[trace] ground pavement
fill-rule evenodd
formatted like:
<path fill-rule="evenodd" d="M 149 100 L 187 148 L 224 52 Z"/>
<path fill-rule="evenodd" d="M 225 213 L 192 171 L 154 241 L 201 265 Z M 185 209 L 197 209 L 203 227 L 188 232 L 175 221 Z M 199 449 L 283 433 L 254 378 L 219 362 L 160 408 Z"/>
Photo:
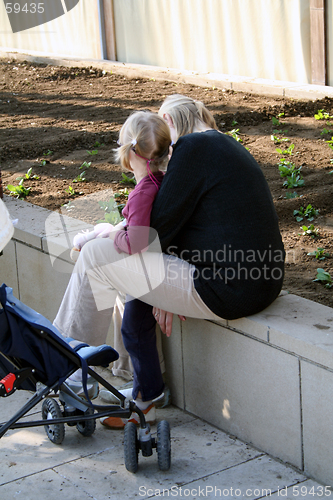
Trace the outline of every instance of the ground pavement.
<path fill-rule="evenodd" d="M 207 498 L 235 499 L 239 498 L 254 499 L 267 497 L 275 500 L 287 498 L 302 499 L 318 497 L 333 498 L 333 492 L 294 469 L 270 457 L 264 453 L 189 414 L 171 406 L 163 409 L 157 409 L 157 420 L 169 420 L 171 430 L 172 462 L 169 472 L 158 471 L 156 450 L 151 457 L 146 458 L 139 454 L 139 468 L 136 474 L 129 473 L 125 468 L 123 454 L 123 431 L 108 430 L 97 421 L 96 432 L 90 437 L 84 437 L 73 427 L 66 426 L 66 436 L 61 446 L 51 443 L 47 437 L 43 427 L 38 427 L 9 431 L 0 441 L 1 468 L 0 473 L 0 500 L 23 500 L 90 500 L 156 498 L 188 498 L 192 499 Z M 4 423 L 31 395 L 24 391 L 19 391 L 13 395 L 0 401 L 0 421 Z M 151 430 L 156 433 L 156 425 Z"/>

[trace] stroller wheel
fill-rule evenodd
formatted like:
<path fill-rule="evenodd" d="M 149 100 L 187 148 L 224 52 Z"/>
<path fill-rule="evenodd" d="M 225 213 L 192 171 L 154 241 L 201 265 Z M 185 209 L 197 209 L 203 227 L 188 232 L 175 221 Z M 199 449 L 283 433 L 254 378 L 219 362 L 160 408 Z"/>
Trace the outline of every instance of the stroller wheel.
<path fill-rule="evenodd" d="M 137 431 L 135 423 L 129 422 L 125 425 L 124 432 L 124 448 L 125 466 L 128 471 L 133 473 L 137 472 L 138 466 L 138 459 L 139 445 L 137 435 Z"/>
<path fill-rule="evenodd" d="M 50 398 L 46 398 L 43 402 L 42 407 L 42 418 L 46 420 L 50 420 L 58 418 L 62 418 L 62 413 L 59 404 L 54 399 Z M 53 425 L 49 424 L 44 426 L 45 431 L 49 440 L 55 444 L 61 444 L 64 438 L 65 434 L 65 428 L 64 424 L 55 424 Z"/>
<path fill-rule="evenodd" d="M 170 428 L 169 423 L 165 420 L 161 420 L 163 421 L 158 422 L 157 429 L 157 443 L 158 465 L 160 470 L 165 471 L 170 470 L 171 460 L 171 451 L 170 432 Z"/>
<path fill-rule="evenodd" d="M 82 421 L 77 423 L 76 426 L 77 429 L 82 435 L 86 437 L 91 436 L 94 432 L 96 428 L 96 422 L 95 418 L 90 420 Z M 92 408 L 88 408 L 84 414 L 87 415 L 91 415 L 95 412 Z"/>

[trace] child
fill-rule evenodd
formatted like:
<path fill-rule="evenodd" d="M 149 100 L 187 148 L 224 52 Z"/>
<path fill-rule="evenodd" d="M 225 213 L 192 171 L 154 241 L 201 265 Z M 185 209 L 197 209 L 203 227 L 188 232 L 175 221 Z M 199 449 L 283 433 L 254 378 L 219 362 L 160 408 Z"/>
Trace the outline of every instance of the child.
<path fill-rule="evenodd" d="M 148 247 L 149 239 L 150 215 L 153 203 L 163 179 L 163 171 L 166 167 L 172 152 L 170 130 L 166 122 L 156 114 L 150 112 L 141 111 L 131 114 L 122 127 L 120 132 L 116 157 L 123 168 L 133 172 L 137 183 L 135 189 L 130 193 L 127 203 L 122 212 L 125 220 L 116 226 L 107 223 L 97 224 L 92 232 L 77 234 L 73 241 L 74 247 L 71 254 L 77 254 L 90 239 L 108 237 L 113 240 L 117 251 L 132 254 L 143 251 Z M 154 408 L 151 402 L 143 402 L 137 397 L 136 404 L 145 413 L 148 421 L 154 421 L 155 417 Z M 124 423 L 119 419 L 106 417 L 100 420 L 105 426 L 123 427 Z M 72 375 L 74 385 L 79 382 L 80 374 L 77 372 Z M 118 425 L 115 420 L 119 420 Z"/>
<path fill-rule="evenodd" d="M 73 238 L 73 246 L 72 257 L 75 261 L 77 257 L 74 252 L 81 250 L 85 243 L 95 238 L 109 237 L 114 240 L 114 244 L 117 250 L 129 254 L 138 253 L 147 247 L 147 232 L 140 228 L 150 227 L 150 216 L 152 205 L 161 184 L 164 175 L 161 169 L 165 169 L 171 154 L 171 140 L 169 127 L 162 118 L 151 112 L 140 111 L 132 114 L 126 121 L 121 129 L 118 142 L 119 147 L 116 152 L 116 158 L 124 169 L 133 172 L 137 183 L 136 187 L 130 194 L 126 205 L 122 212 L 125 220 L 116 226 L 106 223 L 97 224 L 92 232 L 80 233 Z"/>

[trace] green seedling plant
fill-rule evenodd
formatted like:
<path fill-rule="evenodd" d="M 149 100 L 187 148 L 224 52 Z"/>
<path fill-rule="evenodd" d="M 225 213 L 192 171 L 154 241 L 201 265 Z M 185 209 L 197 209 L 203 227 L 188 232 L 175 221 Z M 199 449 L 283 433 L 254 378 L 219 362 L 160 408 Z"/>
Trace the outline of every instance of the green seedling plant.
<path fill-rule="evenodd" d="M 41 178 L 40 177 L 34 174 L 33 176 L 32 173 L 32 167 L 21 177 L 19 177 L 15 180 L 28 180 L 33 179 L 37 180 Z"/>
<path fill-rule="evenodd" d="M 72 201 L 68 201 L 68 202 L 62 205 L 68 212 L 70 212 L 75 209 L 75 206 Z"/>
<path fill-rule="evenodd" d="M 321 133 L 321 135 L 324 135 L 332 133 L 332 130 L 330 129 L 324 128 Z"/>
<path fill-rule="evenodd" d="M 295 173 L 300 174 L 301 168 L 303 167 L 296 167 L 296 165 L 290 161 L 283 158 L 279 160 L 278 167 L 280 172 L 280 176 L 282 177 L 286 177 L 292 175 L 292 173 Z"/>
<path fill-rule="evenodd" d="M 239 129 L 234 129 L 226 133 L 232 137 L 238 142 L 242 143 L 243 142 L 241 138 L 239 136 Z"/>
<path fill-rule="evenodd" d="M 293 214 L 296 218 L 296 222 L 301 222 L 305 217 L 310 222 L 314 220 L 314 218 L 318 216 L 319 212 L 319 210 L 313 208 L 311 204 L 308 204 L 306 208 L 302 207 L 301 206 L 299 210 L 294 210 Z"/>
<path fill-rule="evenodd" d="M 271 140 L 274 141 L 275 144 L 279 144 L 283 142 L 287 142 L 291 140 L 290 139 L 282 137 L 280 138 L 275 135 L 271 135 Z"/>
<path fill-rule="evenodd" d="M 88 162 L 84 161 L 80 167 L 79 168 L 79 169 L 86 168 L 90 168 L 92 162 Z"/>
<path fill-rule="evenodd" d="M 280 122 L 278 118 L 282 117 L 283 115 L 284 117 L 284 113 L 280 113 L 277 118 L 273 116 L 272 118 L 272 122 L 273 126 L 278 127 L 283 126 L 284 124 Z"/>
<path fill-rule="evenodd" d="M 117 198 L 123 196 L 125 196 L 125 198 L 128 198 L 129 194 L 130 194 L 127 188 L 123 188 L 125 189 L 120 189 L 118 193 L 115 193 L 114 197 Z"/>
<path fill-rule="evenodd" d="M 84 171 L 78 175 L 74 180 L 73 178 L 73 182 L 77 183 L 80 182 L 85 182 L 86 180 L 85 175 L 85 171 Z"/>
<path fill-rule="evenodd" d="M 285 125 L 285 124 L 279 121 L 279 117 L 280 118 L 284 116 L 284 113 L 279 113 L 277 117 L 272 117 L 272 125 L 275 127 L 281 127 Z M 280 135 L 288 132 L 288 130 L 286 129 L 284 130 L 275 128 L 273 131 L 273 134 L 280 134 Z"/>
<path fill-rule="evenodd" d="M 296 198 L 301 197 L 296 191 L 292 192 L 286 192 L 286 194 L 284 198 L 287 199 L 292 199 Z"/>
<path fill-rule="evenodd" d="M 66 192 L 71 196 L 75 196 L 76 193 L 72 186 L 67 186 L 69 187 L 65 189 L 65 193 Z"/>
<path fill-rule="evenodd" d="M 301 228 L 303 231 L 303 235 L 305 236 L 309 235 L 312 239 L 313 238 L 317 237 L 319 233 L 319 229 L 317 227 L 316 229 L 312 223 L 310 226 L 303 225 Z"/>
<path fill-rule="evenodd" d="M 333 137 L 332 135 L 331 140 L 325 141 L 328 145 L 330 148 L 331 149 L 333 150 Z"/>
<path fill-rule="evenodd" d="M 124 219 L 124 218 L 121 213 L 121 209 L 123 208 L 123 205 L 118 204 L 112 196 L 109 201 L 100 201 L 98 202 L 101 209 L 104 210 L 104 219 L 100 219 L 96 222 L 98 223 L 105 222 L 115 225 L 119 223 L 120 221 Z"/>
<path fill-rule="evenodd" d="M 43 167 L 44 166 L 45 166 L 49 163 L 51 163 L 47 160 L 43 159 L 42 161 L 41 159 L 39 166 Z"/>
<path fill-rule="evenodd" d="M 98 154 L 98 150 L 97 149 L 95 150 L 91 150 L 93 151 L 86 150 L 89 155 L 94 156 L 92 155 L 96 155 Z"/>
<path fill-rule="evenodd" d="M 287 133 L 288 131 L 288 129 L 273 129 L 273 134 L 282 135 Z"/>
<path fill-rule="evenodd" d="M 294 172 L 294 173 L 291 174 L 291 176 L 287 176 L 286 179 L 283 184 L 287 189 L 298 188 L 296 187 L 301 187 L 304 185 L 304 181 L 301 175 L 298 174 Z"/>
<path fill-rule="evenodd" d="M 324 248 L 318 247 L 317 249 L 311 252 L 307 253 L 308 256 L 313 256 L 318 260 L 324 260 L 329 257 L 330 257 L 330 253 L 326 252 Z"/>
<path fill-rule="evenodd" d="M 122 173 L 122 180 L 119 182 L 124 183 L 130 183 L 134 185 L 136 185 L 136 181 L 135 177 L 129 177 L 124 173 Z"/>
<path fill-rule="evenodd" d="M 42 153 L 45 155 L 43 156 L 49 156 L 53 155 L 53 150 L 52 152 L 49 148 L 48 150 L 46 153 Z"/>
<path fill-rule="evenodd" d="M 26 189 L 23 185 L 24 180 L 22 179 L 19 184 L 18 186 L 10 185 L 7 186 L 7 188 L 10 192 L 11 197 L 12 196 L 16 196 L 14 197 L 22 199 L 24 198 L 30 193 L 31 187 L 27 188 Z"/>
<path fill-rule="evenodd" d="M 331 116 L 323 109 L 321 109 L 317 111 L 317 112 L 314 116 L 316 120 L 328 120 L 333 119 L 333 116 Z"/>
<path fill-rule="evenodd" d="M 286 178 L 283 184 L 283 186 L 287 187 L 288 189 L 300 187 L 304 185 L 304 181 L 302 176 L 300 172 L 302 167 L 298 167 L 292 162 L 285 159 L 280 159 L 278 166 L 280 172 L 280 176 Z"/>
<path fill-rule="evenodd" d="M 277 148 L 276 150 L 279 154 L 288 155 L 292 155 L 294 154 L 293 151 L 295 147 L 294 143 L 293 145 L 292 143 L 287 149 L 283 150 L 281 148 Z"/>
<path fill-rule="evenodd" d="M 105 145 L 98 142 L 100 141 L 96 141 L 93 147 L 96 148 L 98 148 L 103 146 Z"/>
<path fill-rule="evenodd" d="M 312 281 L 318 282 L 318 281 L 322 283 L 326 288 L 331 288 L 333 285 L 333 281 L 331 275 L 323 269 L 321 268 L 317 268 L 317 273 L 316 278 Z"/>

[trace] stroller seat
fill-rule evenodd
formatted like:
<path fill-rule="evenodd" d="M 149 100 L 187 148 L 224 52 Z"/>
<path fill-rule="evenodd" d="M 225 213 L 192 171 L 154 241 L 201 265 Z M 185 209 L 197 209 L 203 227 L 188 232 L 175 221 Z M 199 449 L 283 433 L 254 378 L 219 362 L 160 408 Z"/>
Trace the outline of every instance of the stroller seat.
<path fill-rule="evenodd" d="M 127 422 L 124 431 L 124 444 L 125 466 L 129 472 L 136 472 L 138 467 L 138 453 L 141 448 L 142 456 L 150 456 L 156 447 L 158 458 L 158 465 L 161 470 L 169 470 L 171 462 L 170 429 L 167 421 L 163 420 L 157 423 L 157 438 L 152 437 L 149 424 L 145 420 L 145 416 L 132 400 L 126 404 L 126 398 L 106 380 L 90 367 L 95 366 L 107 367 L 120 356 L 110 345 L 91 346 L 71 338 L 63 337 L 47 319 L 21 302 L 13 296 L 12 289 L 3 284 L 0 288 L 0 361 L 0 397 L 9 397 L 17 390 L 26 390 L 32 392 L 32 396 L 15 415 L 6 422 L 0 424 L 0 439 L 10 429 L 16 429 L 39 426 L 44 426 L 48 438 L 55 444 L 61 444 L 65 435 L 65 424 L 76 427 L 83 436 L 91 436 L 96 429 L 96 419 L 103 417 L 120 417 L 128 420 L 133 412 L 138 414 L 140 421 L 139 431 L 133 422 Z M 114 394 L 119 401 L 119 405 L 96 405 L 91 402 L 87 389 L 87 375 L 93 377 L 100 385 Z M 74 372 L 82 368 L 82 381 L 85 397 L 81 397 L 70 388 L 66 381 Z M 42 420 L 20 421 L 25 415 L 42 401 Z"/>
<path fill-rule="evenodd" d="M 112 362 L 119 358 L 119 354 L 115 349 L 110 346 L 105 344 L 97 346 L 91 346 L 86 344 L 68 337 L 63 339 L 69 344 L 69 346 L 75 350 L 81 358 L 85 360 L 88 365 L 95 366 L 99 366 L 106 367 Z"/>

